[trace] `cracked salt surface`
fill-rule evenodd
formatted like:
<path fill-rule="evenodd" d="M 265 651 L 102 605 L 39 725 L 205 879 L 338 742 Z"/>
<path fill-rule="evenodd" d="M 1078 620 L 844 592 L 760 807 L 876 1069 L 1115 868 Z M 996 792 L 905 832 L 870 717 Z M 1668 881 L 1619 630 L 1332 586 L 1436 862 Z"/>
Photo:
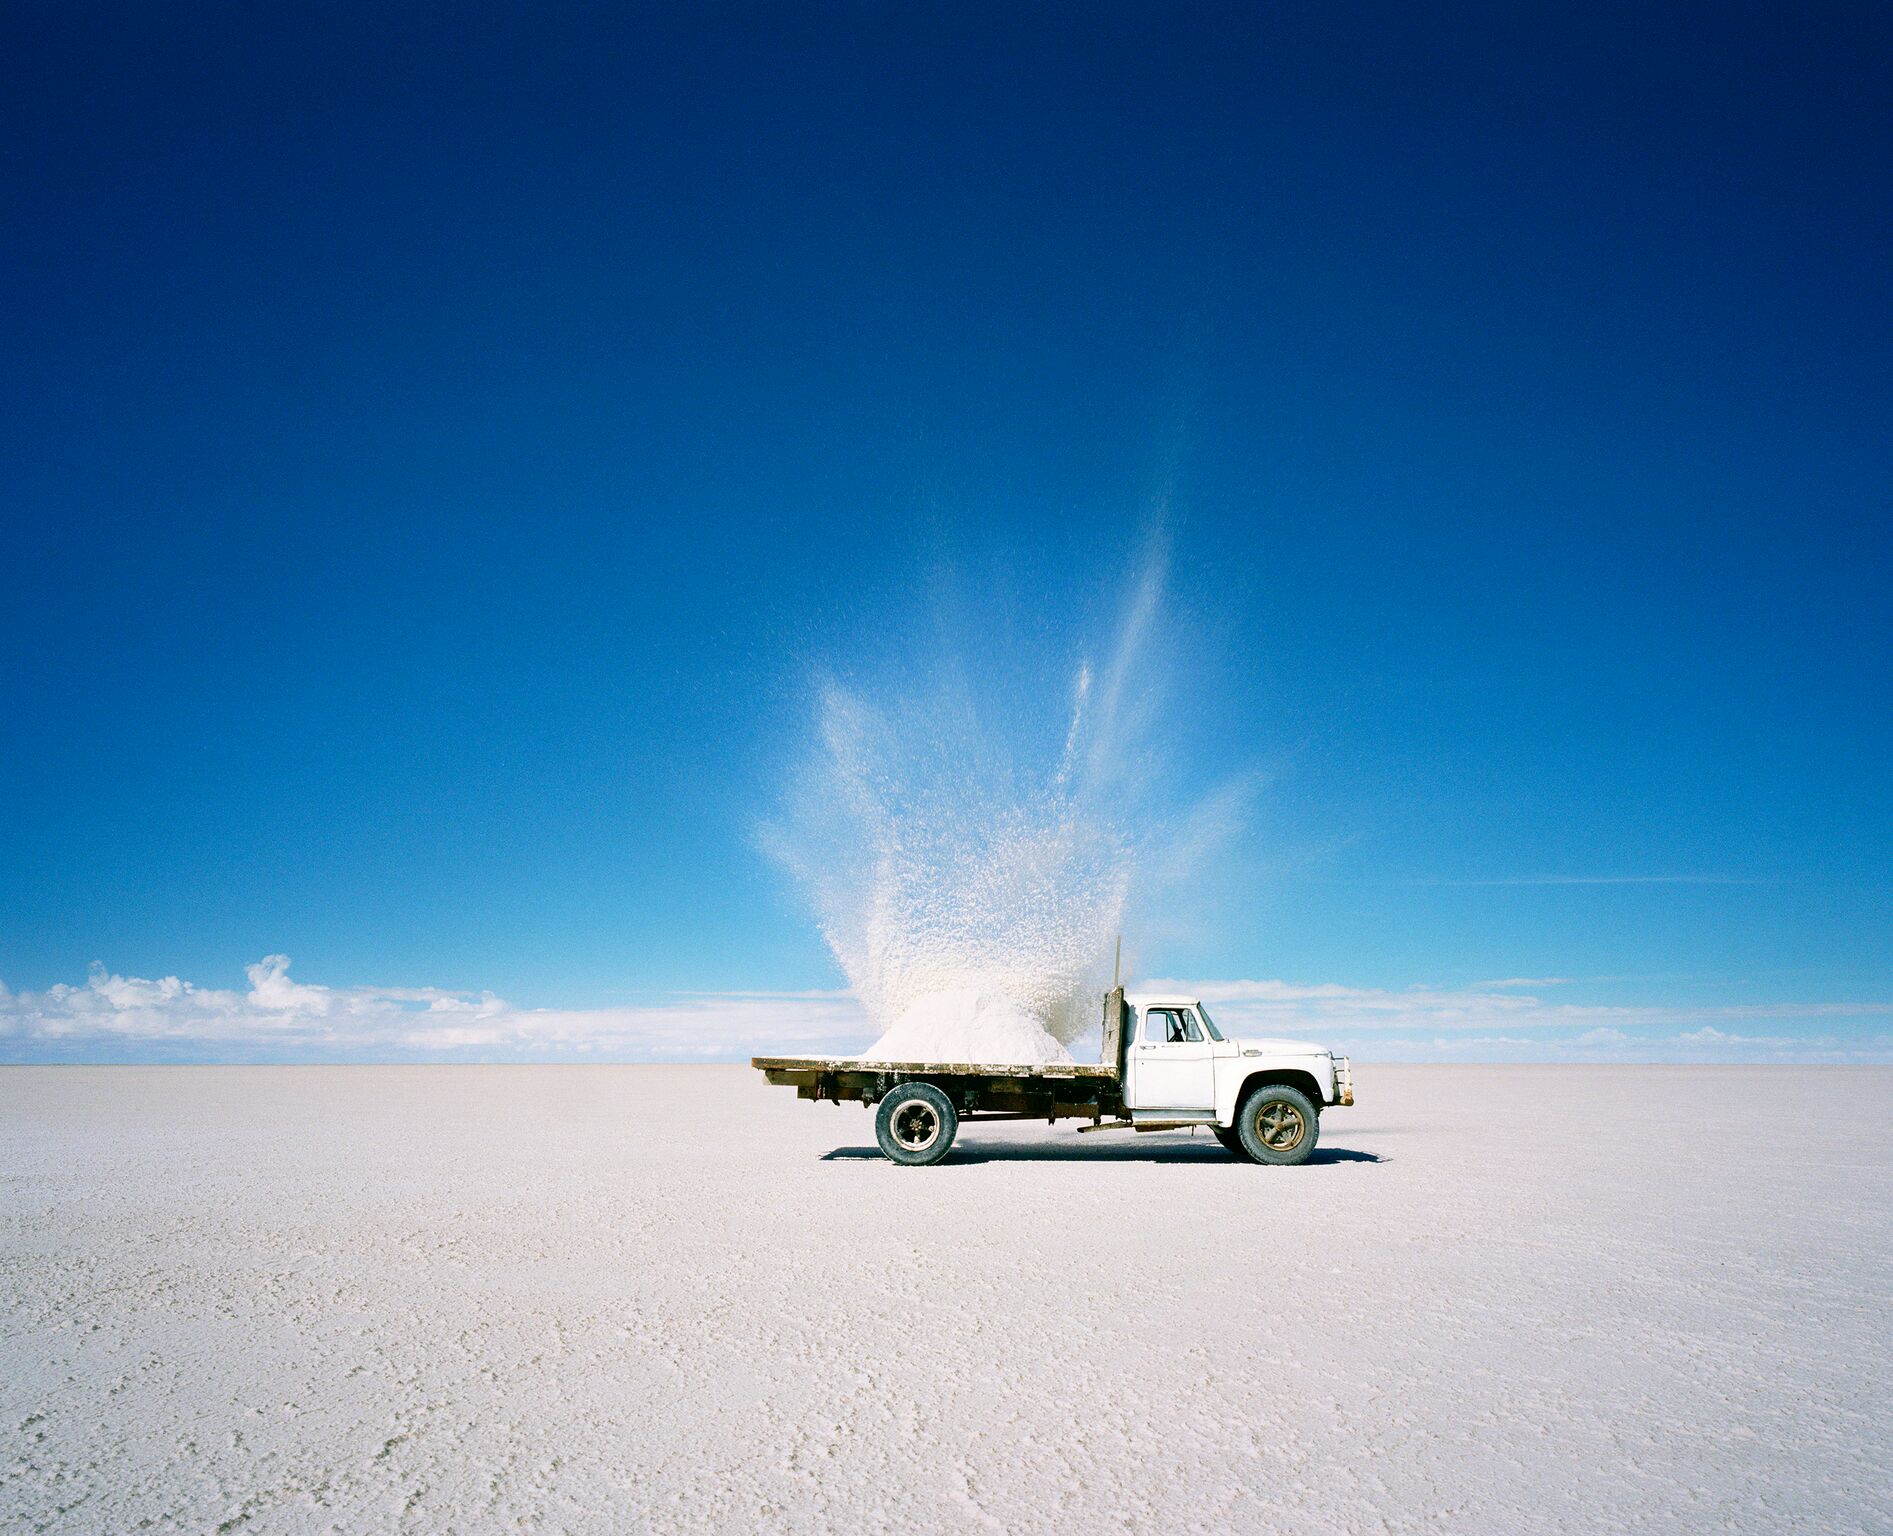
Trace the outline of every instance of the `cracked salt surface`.
<path fill-rule="evenodd" d="M 1037 1125 L 972 1127 L 946 1164 L 910 1171 L 875 1158 L 868 1114 L 802 1103 L 743 1068 L 33 1068 L 0 1070 L 0 1528 L 8 1532 L 815 1531 L 888 1529 L 1678 1532 L 1883 1531 L 1893 1527 L 1889 1287 L 1893 1073 L 1874 1069 L 1362 1067 L 1360 1107 L 1326 1116 L 1317 1162 L 1287 1171 L 1236 1165 L 1207 1138 L 1082 1136 Z"/>

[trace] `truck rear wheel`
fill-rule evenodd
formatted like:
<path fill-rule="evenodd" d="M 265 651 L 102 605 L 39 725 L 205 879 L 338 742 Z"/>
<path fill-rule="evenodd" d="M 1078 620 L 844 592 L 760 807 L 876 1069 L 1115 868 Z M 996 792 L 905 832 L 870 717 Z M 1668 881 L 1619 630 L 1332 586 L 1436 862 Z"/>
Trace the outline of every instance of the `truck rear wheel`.
<path fill-rule="evenodd" d="M 882 1101 L 876 1115 L 877 1138 L 882 1151 L 891 1161 L 908 1166 L 927 1166 L 945 1158 L 957 1133 L 958 1115 L 952 1103 L 942 1091 L 929 1083 L 909 1083 L 899 1086 Z"/>
<path fill-rule="evenodd" d="M 1310 1099 L 1299 1090 L 1285 1085 L 1271 1084 L 1254 1089 L 1244 1100 L 1237 1113 L 1235 1126 L 1243 1151 L 1257 1163 L 1285 1166 L 1304 1163 L 1316 1148 L 1319 1127 L 1318 1113 Z"/>

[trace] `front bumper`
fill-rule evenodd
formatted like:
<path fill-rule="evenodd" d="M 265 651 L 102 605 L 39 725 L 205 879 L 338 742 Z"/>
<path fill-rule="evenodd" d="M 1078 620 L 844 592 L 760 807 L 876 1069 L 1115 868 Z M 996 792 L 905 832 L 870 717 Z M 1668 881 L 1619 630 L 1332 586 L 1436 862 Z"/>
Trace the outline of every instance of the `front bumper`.
<path fill-rule="evenodd" d="M 1334 1057 L 1335 1106 L 1352 1106 L 1355 1101 L 1350 1059 L 1344 1056 Z"/>

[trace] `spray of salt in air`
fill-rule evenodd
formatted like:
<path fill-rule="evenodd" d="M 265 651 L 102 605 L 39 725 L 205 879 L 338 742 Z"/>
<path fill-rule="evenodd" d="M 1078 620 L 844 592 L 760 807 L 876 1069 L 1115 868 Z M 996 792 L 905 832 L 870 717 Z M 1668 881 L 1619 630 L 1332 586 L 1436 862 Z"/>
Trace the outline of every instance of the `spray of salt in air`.
<path fill-rule="evenodd" d="M 1031 699 L 981 711 L 965 679 L 985 675 L 974 657 L 874 695 L 830 681 L 818 688 L 813 729 L 780 821 L 766 830 L 766 845 L 798 877 L 841 969 L 883 1035 L 865 1054 L 869 1060 L 1035 1064 L 1071 1060 L 1068 1048 L 1098 1028 L 1098 998 L 1112 973 L 1113 943 L 1140 875 L 1175 866 L 1176 819 L 1154 814 L 1145 791 L 1159 691 L 1149 642 L 1164 590 L 1161 561 L 1153 557 L 1133 582 L 1103 664 L 1079 663 L 1065 698 L 1046 701 L 1033 721 Z M 1062 736 L 1062 752 L 1035 773 L 1026 744 Z"/>

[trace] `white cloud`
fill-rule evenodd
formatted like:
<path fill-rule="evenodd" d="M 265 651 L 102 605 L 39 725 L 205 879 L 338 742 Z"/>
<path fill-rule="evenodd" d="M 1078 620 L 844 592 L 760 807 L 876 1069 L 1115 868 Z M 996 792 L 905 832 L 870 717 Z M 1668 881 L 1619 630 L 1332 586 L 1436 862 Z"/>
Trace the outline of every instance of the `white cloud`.
<path fill-rule="evenodd" d="M 1756 1036 L 1725 1032 L 1706 1025 L 1700 1029 L 1678 1035 L 1676 1039 L 1687 1044 L 1721 1046 L 1731 1045 L 1788 1048 L 1807 1043 L 1788 1036 Z"/>
<path fill-rule="evenodd" d="M 121 976 L 95 964 L 84 984 L 15 992 L 0 983 L 0 1059 L 369 1059 L 438 1057 L 549 1060 L 729 1060 L 757 1054 L 858 1050 L 877 1033 L 860 1004 L 846 991 L 740 990 L 684 993 L 590 1008 L 527 1008 L 487 992 L 423 987 L 334 987 L 292 979 L 288 957 L 273 955 L 245 968 L 248 990 L 200 986 L 172 975 L 155 979 Z M 1311 1037 L 1365 1059 L 1668 1060 L 1893 1060 L 1893 1039 L 1862 1033 L 1862 1024 L 1893 1019 L 1893 1003 L 1849 1002 L 1696 1005 L 1550 1002 L 1530 990 L 1555 981 L 1513 978 L 1458 988 L 1381 988 L 1262 979 L 1145 983 L 1152 989 L 1194 990 L 1229 1034 Z"/>
<path fill-rule="evenodd" d="M 1474 982 L 1470 984 L 1473 989 L 1499 989 L 1532 988 L 1569 985 L 1572 978 L 1557 977 L 1535 978 L 1514 977 Z"/>
<path fill-rule="evenodd" d="M 331 987 L 292 980 L 287 956 L 273 955 L 246 968 L 248 992 L 201 987 L 172 975 L 154 980 L 118 975 L 95 963 L 84 985 L 58 984 L 42 992 L 0 990 L 0 1052 L 15 1059 L 49 1048 L 116 1045 L 134 1054 L 164 1054 L 166 1048 L 287 1056 L 488 1052 L 507 1056 L 677 1060 L 728 1057 L 778 1050 L 864 1045 L 872 1030 L 858 1004 L 847 992 L 740 992 L 673 995 L 659 1001 L 580 1009 L 522 1008 L 492 994 L 429 988 Z"/>
<path fill-rule="evenodd" d="M 1497 1023 L 1509 1027 L 1676 1028 L 1726 1023 L 1730 1021 L 1893 1018 L 1893 1002 L 1846 1002 L 1689 1005 L 1549 1002 L 1515 988 L 1528 982 L 1480 983 L 1463 988 L 1436 988 L 1421 983 L 1402 988 L 1361 988 L 1329 983 L 1308 985 L 1269 980 L 1190 982 L 1156 978 L 1144 984 L 1151 989 L 1195 990 L 1217 1014 L 1263 1022 L 1345 1023 L 1375 1028 L 1490 1029 Z"/>
<path fill-rule="evenodd" d="M 262 1010 L 323 1015 L 329 1011 L 334 995 L 327 988 L 299 984 L 288 979 L 289 956 L 276 954 L 246 968 L 244 972 L 252 985 L 247 1001 L 253 1006 Z"/>
<path fill-rule="evenodd" d="M 1514 1036 L 1464 1036 L 1460 1037 L 1436 1037 L 1431 1043 L 1435 1050 L 1449 1053 L 1500 1047 L 1528 1047 L 1539 1043 L 1528 1037 Z"/>
<path fill-rule="evenodd" d="M 1227 1032 L 1314 1038 L 1369 1059 L 1462 1059 L 1470 1052 L 1486 1051 L 1509 1060 L 1766 1060 L 1893 1061 L 1893 1044 L 1883 1032 L 1863 1038 L 1860 1026 L 1893 1020 L 1893 1002 L 1794 1002 L 1691 1004 L 1628 1002 L 1582 1003 L 1547 999 L 1531 989 L 1578 985 L 1558 978 L 1511 978 L 1451 989 L 1424 985 L 1376 988 L 1249 979 L 1195 983 L 1152 979 L 1149 989 L 1195 990 Z M 1766 1022 L 1778 1027 L 1763 1033 L 1743 1027 Z"/>

